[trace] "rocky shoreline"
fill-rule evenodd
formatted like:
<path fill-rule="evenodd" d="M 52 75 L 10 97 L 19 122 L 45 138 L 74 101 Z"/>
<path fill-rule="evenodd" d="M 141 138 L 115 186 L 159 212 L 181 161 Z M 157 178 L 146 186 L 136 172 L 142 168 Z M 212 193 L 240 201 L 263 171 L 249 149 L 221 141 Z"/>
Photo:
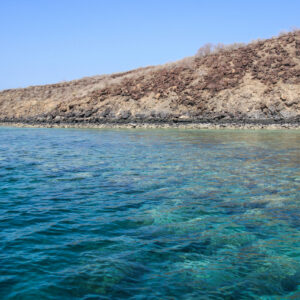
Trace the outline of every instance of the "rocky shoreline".
<path fill-rule="evenodd" d="M 152 128 L 164 128 L 193 129 L 255 129 L 253 130 L 262 129 L 300 129 L 300 124 L 299 120 L 272 120 L 266 119 L 264 120 L 226 120 L 222 121 L 208 120 L 190 120 L 184 121 L 172 120 L 168 121 L 162 120 L 151 120 L 139 121 L 121 120 L 97 122 L 42 122 L 29 120 L 15 121 L 0 121 L 0 126 L 13 127 L 43 128 L 89 128 L 102 129 L 133 128 L 145 128 L 143 129 Z"/>

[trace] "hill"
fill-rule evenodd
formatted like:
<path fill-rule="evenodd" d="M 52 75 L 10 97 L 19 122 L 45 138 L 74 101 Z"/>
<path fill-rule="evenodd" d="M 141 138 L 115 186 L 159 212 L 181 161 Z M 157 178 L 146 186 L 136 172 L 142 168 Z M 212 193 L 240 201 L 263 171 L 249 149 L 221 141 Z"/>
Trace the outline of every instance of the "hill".
<path fill-rule="evenodd" d="M 255 123 L 259 124 L 272 123 L 278 124 L 283 123 L 299 124 L 300 120 L 300 30 L 273 38 L 235 47 L 219 47 L 210 53 L 208 47 L 201 48 L 197 55 L 170 64 L 142 68 L 122 73 L 84 78 L 79 80 L 48 85 L 0 91 L 0 122 L 8 122 L 32 124 L 91 124 L 154 123 L 158 124 L 205 123 Z"/>

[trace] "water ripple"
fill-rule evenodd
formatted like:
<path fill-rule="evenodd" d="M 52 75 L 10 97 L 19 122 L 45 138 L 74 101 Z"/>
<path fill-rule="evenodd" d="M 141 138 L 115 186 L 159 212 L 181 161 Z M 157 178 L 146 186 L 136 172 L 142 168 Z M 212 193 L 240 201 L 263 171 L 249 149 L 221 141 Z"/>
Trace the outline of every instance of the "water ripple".
<path fill-rule="evenodd" d="M 263 299 L 300 299 L 300 230 L 299 151 L 300 141 L 298 131 L 162 130 L 83 130 L 61 129 L 18 129 L 1 127 L 0 135 L 0 299 Z"/>

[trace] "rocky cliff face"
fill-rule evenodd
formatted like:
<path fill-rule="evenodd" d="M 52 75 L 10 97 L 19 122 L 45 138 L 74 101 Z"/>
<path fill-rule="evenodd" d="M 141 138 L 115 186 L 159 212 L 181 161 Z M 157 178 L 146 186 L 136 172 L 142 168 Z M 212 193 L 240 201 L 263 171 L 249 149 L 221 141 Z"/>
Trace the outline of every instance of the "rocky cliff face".
<path fill-rule="evenodd" d="M 0 94 L 0 121 L 9 122 L 38 123 L 89 123 L 162 122 L 284 122 L 300 123 L 300 30 L 279 37 L 253 43 L 234 50 L 224 50 L 202 57 L 190 57 L 174 63 L 160 66 L 143 68 L 123 73 L 85 78 L 78 80 L 50 85 L 29 87 L 24 89 L 3 90 Z"/>

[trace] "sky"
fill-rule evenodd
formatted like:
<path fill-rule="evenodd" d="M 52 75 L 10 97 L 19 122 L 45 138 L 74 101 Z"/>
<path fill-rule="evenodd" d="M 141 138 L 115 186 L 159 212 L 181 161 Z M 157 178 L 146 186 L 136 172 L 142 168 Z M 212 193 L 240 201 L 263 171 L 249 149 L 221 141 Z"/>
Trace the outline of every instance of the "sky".
<path fill-rule="evenodd" d="M 294 0 L 163 0 L 0 0 L 0 90 L 65 81 L 95 75 L 124 71 L 143 66 L 162 64 L 180 59 L 184 57 L 194 55 L 201 46 L 207 43 L 222 43 L 247 42 L 259 38 L 267 38 L 278 35 L 278 33 L 300 27 L 300 0 Z"/>

